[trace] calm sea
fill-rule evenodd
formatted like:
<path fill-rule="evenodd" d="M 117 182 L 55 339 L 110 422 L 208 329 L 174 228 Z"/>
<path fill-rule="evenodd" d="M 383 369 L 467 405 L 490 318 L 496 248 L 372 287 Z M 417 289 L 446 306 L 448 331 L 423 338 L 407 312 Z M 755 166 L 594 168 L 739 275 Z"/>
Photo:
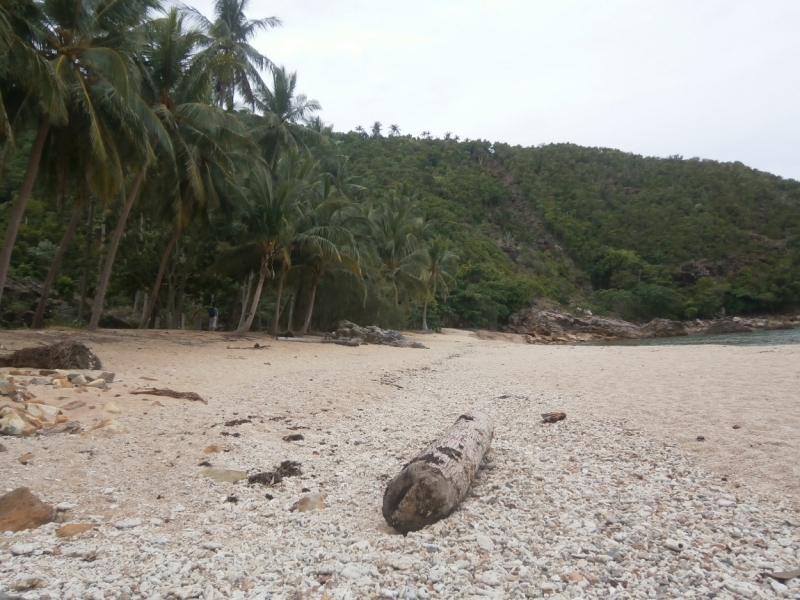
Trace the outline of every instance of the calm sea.
<path fill-rule="evenodd" d="M 800 327 L 792 330 L 776 330 L 772 331 L 758 330 L 746 333 L 724 334 L 709 335 L 705 334 L 699 334 L 680 337 L 643 339 L 637 340 L 623 340 L 599 343 L 599 345 L 632 345 L 636 346 L 667 345 L 701 345 L 706 344 L 748 346 L 766 346 L 800 344 Z"/>

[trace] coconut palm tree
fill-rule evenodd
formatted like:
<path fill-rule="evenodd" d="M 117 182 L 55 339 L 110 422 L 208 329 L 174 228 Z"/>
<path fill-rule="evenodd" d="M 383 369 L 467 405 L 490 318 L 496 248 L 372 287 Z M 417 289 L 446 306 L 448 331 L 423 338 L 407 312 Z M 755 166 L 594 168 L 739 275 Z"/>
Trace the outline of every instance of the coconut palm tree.
<path fill-rule="evenodd" d="M 67 89 L 64 81 L 59 78 L 43 49 L 43 27 L 46 20 L 41 5 L 30 0 L 0 0 L 0 98 L 0 143 L 4 159 L 15 140 L 13 121 L 20 124 L 35 123 L 37 132 L 29 153 L 27 166 L 21 187 L 11 211 L 0 251 L 0 298 L 1 302 L 13 250 L 20 225 L 37 176 L 44 147 L 52 124 L 66 123 L 67 117 Z"/>
<path fill-rule="evenodd" d="M 214 22 L 210 21 L 195 9 L 186 8 L 210 36 L 204 52 L 214 70 L 213 94 L 216 104 L 232 112 L 235 104 L 235 97 L 238 93 L 249 106 L 254 107 L 256 103 L 256 90 L 264 85 L 260 72 L 273 66 L 270 60 L 255 49 L 250 42 L 259 32 L 268 30 L 281 25 L 280 19 L 273 17 L 258 19 L 249 19 L 246 14 L 251 0 L 214 0 Z"/>
<path fill-rule="evenodd" d="M 369 225 L 368 221 L 359 210 L 350 210 L 353 206 L 336 185 L 334 176 L 324 174 L 321 181 L 315 188 L 310 205 L 301 225 L 300 230 L 306 235 L 312 235 L 325 240 L 331 244 L 307 244 L 300 267 L 308 273 L 310 287 L 306 315 L 299 335 L 305 335 L 308 331 L 312 317 L 317 287 L 320 281 L 329 273 L 355 284 L 356 288 L 365 294 L 365 286 L 361 278 L 360 259 L 355 231 Z"/>
<path fill-rule="evenodd" d="M 400 135 L 401 131 L 398 125 L 394 124 L 390 125 L 389 130 L 391 136 L 396 136 Z"/>
<path fill-rule="evenodd" d="M 366 139 L 369 137 L 367 133 L 363 127 L 359 125 L 360 126 L 356 126 L 355 131 L 362 139 Z"/>
<path fill-rule="evenodd" d="M 272 90 L 264 86 L 256 93 L 256 105 L 263 115 L 251 135 L 262 148 L 263 156 L 270 168 L 274 170 L 280 151 L 291 149 L 307 149 L 307 143 L 320 140 L 322 133 L 307 125 L 306 121 L 313 118 L 313 113 L 322 109 L 318 101 L 309 99 L 303 94 L 296 94 L 297 78 L 296 73 L 287 73 L 284 67 L 273 69 L 273 83 Z"/>
<path fill-rule="evenodd" d="M 372 137 L 377 139 L 381 137 L 381 136 L 382 123 L 378 121 L 375 122 L 374 122 L 371 128 Z"/>
<path fill-rule="evenodd" d="M 306 208 L 310 189 L 315 183 L 314 164 L 309 160 L 301 160 L 296 152 L 290 152 L 281 159 L 274 174 L 267 169 L 256 169 L 251 173 L 246 185 L 249 202 L 240 217 L 238 229 L 242 242 L 237 248 L 221 255 L 218 264 L 230 261 L 253 264 L 258 273 L 258 278 L 250 307 L 244 322 L 234 333 L 241 335 L 250 329 L 259 304 L 264 283 L 267 277 L 274 278 L 279 266 L 277 313 L 285 274 L 290 264 L 292 244 Z M 272 322 L 277 325 L 277 317 Z"/>
<path fill-rule="evenodd" d="M 422 329 L 428 332 L 427 317 L 427 312 L 429 297 L 435 297 L 438 291 L 445 298 L 455 283 L 455 276 L 458 266 L 458 257 L 446 244 L 441 238 L 435 236 L 426 249 L 428 262 L 425 268 L 426 283 L 429 292 L 424 299 L 422 322 Z"/>
<path fill-rule="evenodd" d="M 230 215 L 238 187 L 233 182 L 237 158 L 255 149 L 236 116 L 209 104 L 213 76 L 203 55 L 198 56 L 193 53 L 203 42 L 204 36 L 201 31 L 187 27 L 182 13 L 173 7 L 164 18 L 152 21 L 148 26 L 148 43 L 143 53 L 143 69 L 146 74 L 145 95 L 170 136 L 175 155 L 173 161 L 167 155 L 157 176 L 159 195 L 162 199 L 162 219 L 170 224 L 172 233 L 162 255 L 159 269 L 140 323 L 140 328 L 146 328 L 155 305 L 169 258 L 182 233 L 195 221 L 208 222 L 210 211 L 221 206 Z"/>
<path fill-rule="evenodd" d="M 416 194 L 403 186 L 392 191 L 384 200 L 382 205 L 372 210 L 369 216 L 374 228 L 375 249 L 379 259 L 378 276 L 389 284 L 393 292 L 395 306 L 398 306 L 402 295 L 409 297 L 421 297 L 428 292 L 424 281 L 427 258 L 425 243 L 431 234 L 429 224 L 414 214 Z"/>

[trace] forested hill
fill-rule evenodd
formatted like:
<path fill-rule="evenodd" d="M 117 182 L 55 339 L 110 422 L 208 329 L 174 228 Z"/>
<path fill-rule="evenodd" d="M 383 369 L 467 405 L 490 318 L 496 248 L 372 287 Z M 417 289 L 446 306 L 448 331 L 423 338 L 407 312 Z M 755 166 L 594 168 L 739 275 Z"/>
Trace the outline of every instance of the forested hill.
<path fill-rule="evenodd" d="M 432 140 L 399 136 L 378 138 L 352 133 L 338 136 L 342 153 L 349 157 L 351 173 L 361 176 L 366 187 L 374 190 L 404 183 L 419 190 L 419 206 L 441 234 L 452 240 L 462 259 L 458 288 L 447 301 L 448 309 L 467 321 L 501 318 L 518 303 L 546 298 L 632 319 L 709 317 L 724 308 L 728 314 L 795 310 L 800 302 L 800 183 L 751 169 L 742 164 L 675 157 L 649 158 L 609 149 L 562 144 L 524 148 L 478 141 Z"/>

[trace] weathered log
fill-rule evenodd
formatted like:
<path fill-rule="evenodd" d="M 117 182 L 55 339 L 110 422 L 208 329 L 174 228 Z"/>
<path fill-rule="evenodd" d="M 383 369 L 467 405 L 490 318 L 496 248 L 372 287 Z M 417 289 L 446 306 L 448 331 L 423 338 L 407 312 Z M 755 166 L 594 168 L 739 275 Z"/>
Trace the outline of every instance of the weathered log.
<path fill-rule="evenodd" d="M 476 476 L 481 460 L 490 446 L 494 431 L 493 421 L 486 413 L 474 412 L 461 415 L 454 425 L 403 468 L 401 472 L 388 483 L 383 500 L 383 515 L 388 524 L 403 534 L 418 530 L 450 515 L 467 494 Z"/>

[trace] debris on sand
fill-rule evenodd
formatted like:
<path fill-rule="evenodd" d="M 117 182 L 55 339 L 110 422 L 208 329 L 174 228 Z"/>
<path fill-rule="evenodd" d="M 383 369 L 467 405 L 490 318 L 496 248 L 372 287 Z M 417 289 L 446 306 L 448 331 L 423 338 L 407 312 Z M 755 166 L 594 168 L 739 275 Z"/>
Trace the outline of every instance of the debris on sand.
<path fill-rule="evenodd" d="M 303 434 L 292 434 L 283 437 L 283 440 L 287 442 L 297 441 L 301 441 L 305 439 Z"/>
<path fill-rule="evenodd" d="M 325 493 L 312 493 L 302 498 L 294 504 L 290 510 L 292 511 L 307 512 L 314 510 L 319 510 L 327 508 L 325 501 L 328 495 Z"/>
<path fill-rule="evenodd" d="M 419 342 L 409 340 L 400 332 L 393 330 L 384 330 L 375 326 L 362 327 L 349 321 L 344 320 L 340 322 L 336 331 L 332 333 L 326 334 L 326 340 L 344 341 L 346 345 L 373 344 L 387 345 L 395 347 L 428 349 L 427 347 Z"/>
<path fill-rule="evenodd" d="M 228 427 L 241 425 L 243 424 L 252 423 L 251 419 L 243 418 L 241 419 L 235 419 L 228 421 L 224 422 L 224 426 Z"/>
<path fill-rule="evenodd" d="M 567 415 L 563 412 L 551 412 L 549 413 L 545 413 L 541 414 L 542 419 L 543 423 L 554 423 L 565 419 Z"/>
<path fill-rule="evenodd" d="M 257 483 L 269 486 L 274 485 L 281 482 L 284 477 L 292 477 L 302 475 L 301 466 L 301 462 L 289 460 L 285 460 L 273 471 L 256 473 L 248 477 L 248 483 L 253 484 Z"/>
<path fill-rule="evenodd" d="M 301 463 L 297 461 L 288 460 L 284 460 L 276 469 L 278 473 L 285 477 L 299 476 L 302 475 L 301 467 Z"/>
<path fill-rule="evenodd" d="M 6 356 L 0 357 L 0 367 L 51 369 L 67 369 L 98 370 L 102 369 L 101 360 L 82 343 L 73 341 L 66 341 L 48 345 L 20 349 Z"/>
<path fill-rule="evenodd" d="M 179 399 L 186 399 L 192 401 L 198 401 L 207 404 L 207 401 L 194 392 L 179 392 L 164 388 L 142 388 L 136 390 L 130 391 L 130 394 L 143 394 L 159 396 L 164 396 Z"/>

